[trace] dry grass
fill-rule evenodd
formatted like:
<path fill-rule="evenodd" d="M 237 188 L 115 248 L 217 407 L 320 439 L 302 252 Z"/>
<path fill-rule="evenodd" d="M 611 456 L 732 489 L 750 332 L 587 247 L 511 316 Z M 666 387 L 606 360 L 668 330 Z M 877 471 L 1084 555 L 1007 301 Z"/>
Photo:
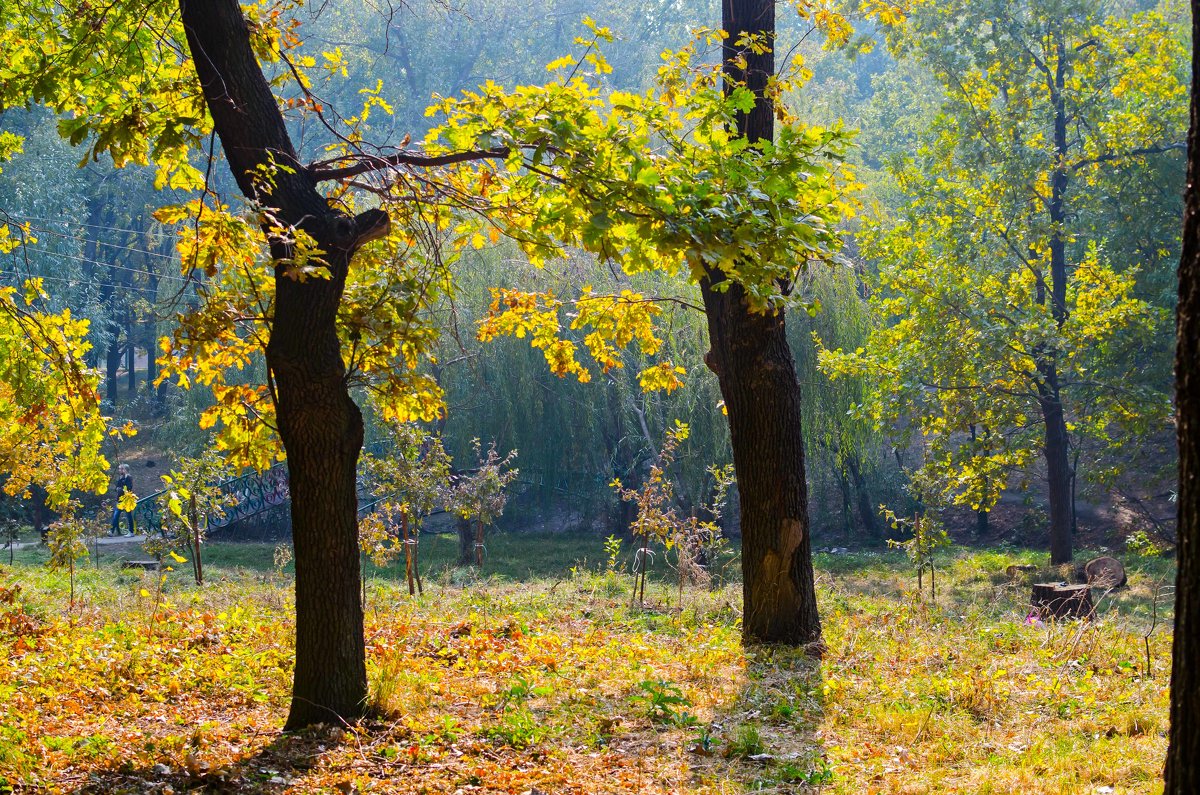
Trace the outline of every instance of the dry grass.
<path fill-rule="evenodd" d="M 286 711 L 290 666 L 290 586 L 286 575 L 213 567 L 214 582 L 199 590 L 175 572 L 155 614 L 151 581 L 105 568 L 83 574 L 84 608 L 67 613 L 61 576 L 31 565 L 0 570 L 0 585 L 14 596 L 0 607 L 0 789 L 101 792 L 213 792 L 646 793 L 824 792 L 835 793 L 1046 793 L 1155 792 L 1165 748 L 1170 624 L 1150 634 L 1151 666 L 1146 670 L 1144 642 L 1156 585 L 1170 575 L 1168 565 L 1151 561 L 1131 572 L 1131 588 L 1107 597 L 1094 623 L 1026 626 L 1027 587 L 1003 576 L 1006 565 L 1033 559 L 1024 553 L 960 552 L 942 562 L 939 603 L 922 602 L 898 556 L 863 554 L 820 559 L 819 591 L 829 652 L 819 664 L 785 649 L 742 649 L 736 626 L 738 590 L 688 591 L 680 613 L 673 584 L 655 584 L 651 610 L 627 608 L 627 579 L 612 572 L 579 572 L 525 582 L 470 581 L 447 572 L 417 601 L 391 581 L 375 580 L 369 589 L 368 641 L 372 695 L 380 719 L 285 738 L 276 731 Z"/>

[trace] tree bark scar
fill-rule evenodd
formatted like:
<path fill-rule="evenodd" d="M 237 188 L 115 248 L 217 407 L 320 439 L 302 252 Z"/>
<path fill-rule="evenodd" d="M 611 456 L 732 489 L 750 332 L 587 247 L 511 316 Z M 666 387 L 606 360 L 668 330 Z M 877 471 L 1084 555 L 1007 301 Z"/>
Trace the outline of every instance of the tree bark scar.
<path fill-rule="evenodd" d="M 786 519 L 782 527 L 779 537 L 782 549 L 768 549 L 762 561 L 764 581 L 771 582 L 773 590 L 777 593 L 793 590 L 792 576 L 793 560 L 803 538 L 803 524 L 797 519 Z"/>

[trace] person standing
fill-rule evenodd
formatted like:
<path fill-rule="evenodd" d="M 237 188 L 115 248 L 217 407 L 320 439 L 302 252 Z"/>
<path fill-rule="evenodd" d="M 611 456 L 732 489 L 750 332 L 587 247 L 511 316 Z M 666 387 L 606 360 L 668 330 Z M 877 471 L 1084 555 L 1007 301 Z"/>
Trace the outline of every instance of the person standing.
<path fill-rule="evenodd" d="M 114 506 L 111 521 L 110 535 L 121 535 L 119 528 L 122 515 L 126 518 L 128 529 L 127 535 L 134 536 L 134 530 L 133 515 L 131 511 L 122 511 L 120 505 L 120 499 L 127 492 L 133 492 L 133 483 L 127 464 L 121 464 L 118 468 L 118 477 L 114 485 Z"/>

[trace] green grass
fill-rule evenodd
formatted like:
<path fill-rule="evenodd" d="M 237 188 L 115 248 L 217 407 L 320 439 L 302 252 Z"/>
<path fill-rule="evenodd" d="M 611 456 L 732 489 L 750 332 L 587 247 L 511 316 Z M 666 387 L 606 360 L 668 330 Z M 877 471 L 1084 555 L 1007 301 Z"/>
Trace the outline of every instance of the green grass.
<path fill-rule="evenodd" d="M 67 607 L 65 573 L 46 571 L 44 550 L 22 550 L 16 567 L 0 566 L 0 586 L 17 595 L 0 610 L 0 780 L 59 791 L 87 779 L 92 791 L 137 792 L 167 780 L 176 791 L 201 788 L 234 792 L 335 791 L 350 784 L 362 791 L 628 792 L 1033 793 L 1156 792 L 1165 744 L 1171 608 L 1156 591 L 1174 575 L 1169 559 L 1127 559 L 1131 587 L 1102 598 L 1097 622 L 1026 625 L 1030 581 L 1061 577 L 1041 553 L 1010 549 L 952 550 L 938 558 L 939 599 L 919 596 L 904 555 L 888 550 L 817 556 L 818 591 L 828 652 L 819 663 L 787 648 L 743 648 L 738 633 L 739 586 L 678 590 L 660 556 L 644 610 L 630 607 L 628 564 L 606 571 L 599 537 L 500 535 L 492 537 L 482 580 L 454 569 L 455 537 L 422 538 L 426 595 L 409 599 L 397 566 L 367 569 L 367 641 L 372 702 L 383 718 L 356 731 L 282 737 L 275 732 L 287 709 L 293 624 L 290 573 L 274 571 L 272 544 L 211 544 L 206 551 L 208 583 L 195 587 L 188 563 L 169 573 L 160 597 L 157 574 L 118 570 L 114 556 L 78 570 L 78 605 Z M 1004 571 L 1014 562 L 1042 567 L 1015 580 Z"/>

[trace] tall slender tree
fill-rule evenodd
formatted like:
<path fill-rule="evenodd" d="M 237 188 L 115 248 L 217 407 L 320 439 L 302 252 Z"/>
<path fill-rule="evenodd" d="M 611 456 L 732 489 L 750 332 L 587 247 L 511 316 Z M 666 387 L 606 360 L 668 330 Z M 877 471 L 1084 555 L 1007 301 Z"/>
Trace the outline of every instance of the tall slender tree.
<path fill-rule="evenodd" d="M 907 203 L 891 217 L 864 225 L 863 250 L 879 269 L 873 301 L 884 321 L 866 348 L 868 356 L 847 355 L 891 377 L 877 380 L 890 420 L 903 414 L 932 441 L 927 468 L 944 486 L 948 498 L 982 512 L 996 503 L 1011 473 L 1025 468 L 1038 453 L 1044 460 L 1052 563 L 1065 564 L 1072 559 L 1073 483 L 1081 436 L 1103 444 L 1118 431 L 1142 431 L 1167 417 L 1167 397 L 1139 376 L 1138 343 L 1153 346 L 1157 310 L 1136 295 L 1138 269 L 1152 269 L 1169 239 L 1137 257 L 1110 250 L 1104 239 L 1129 211 L 1113 212 L 1108 196 L 1157 195 L 1153 180 L 1158 163 L 1178 158 L 1184 131 L 1179 101 L 1186 90 L 1177 64 L 1183 51 L 1171 16 L 1154 11 L 1116 16 L 1095 0 L 1040 0 L 1028 3 L 920 0 L 900 37 L 899 52 L 912 54 L 929 67 L 945 90 L 943 105 L 912 160 L 899 161 L 894 171 Z M 831 373 L 838 371 L 837 357 L 825 357 Z"/>

